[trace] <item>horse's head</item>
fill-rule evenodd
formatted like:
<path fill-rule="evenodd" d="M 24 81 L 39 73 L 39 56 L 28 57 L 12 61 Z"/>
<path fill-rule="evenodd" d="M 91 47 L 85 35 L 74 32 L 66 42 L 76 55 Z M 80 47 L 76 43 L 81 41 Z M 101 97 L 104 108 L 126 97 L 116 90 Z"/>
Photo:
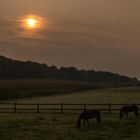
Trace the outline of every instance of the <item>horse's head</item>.
<path fill-rule="evenodd" d="M 139 112 L 137 111 L 135 112 L 136 116 L 139 116 Z"/>
<path fill-rule="evenodd" d="M 138 107 L 135 111 L 135 115 L 138 116 L 139 116 L 139 111 Z"/>
<path fill-rule="evenodd" d="M 123 116 L 125 113 L 126 115 L 129 110 L 129 107 L 127 105 L 123 107 L 120 109 L 120 118 L 121 120 Z"/>
<path fill-rule="evenodd" d="M 136 116 L 139 116 L 139 109 L 137 105 L 134 104 L 131 106 Z"/>

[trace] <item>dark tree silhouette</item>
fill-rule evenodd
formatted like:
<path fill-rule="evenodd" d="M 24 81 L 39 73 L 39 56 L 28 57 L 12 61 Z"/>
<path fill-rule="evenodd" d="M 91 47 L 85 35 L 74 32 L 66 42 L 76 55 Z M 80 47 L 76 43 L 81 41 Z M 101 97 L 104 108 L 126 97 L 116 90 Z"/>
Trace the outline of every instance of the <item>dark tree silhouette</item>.
<path fill-rule="evenodd" d="M 139 81 L 135 78 L 132 78 L 125 76 L 120 75 L 115 73 L 99 71 L 89 70 L 78 70 L 77 68 L 73 67 L 66 67 L 68 68 L 62 67 L 59 69 L 55 66 L 49 66 L 46 64 L 40 64 L 35 62 L 27 61 L 26 62 L 13 60 L 2 56 L 0 56 L 0 79 L 13 78 L 43 78 L 62 79 L 66 80 L 83 81 L 101 83 L 110 83 L 118 85 L 126 84 L 124 85 L 131 85 L 135 84 Z"/>

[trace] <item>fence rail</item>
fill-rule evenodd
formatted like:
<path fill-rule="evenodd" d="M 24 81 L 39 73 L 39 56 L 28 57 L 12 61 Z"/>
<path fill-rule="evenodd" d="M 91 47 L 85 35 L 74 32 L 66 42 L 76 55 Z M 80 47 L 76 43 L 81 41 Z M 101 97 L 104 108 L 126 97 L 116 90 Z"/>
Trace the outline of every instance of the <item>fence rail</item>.
<path fill-rule="evenodd" d="M 52 104 L 32 103 L 18 103 L 14 102 L 16 103 L 0 103 L 0 113 L 46 113 L 51 114 L 56 113 L 61 114 L 66 113 L 75 114 L 79 113 L 84 110 L 93 109 L 98 109 L 102 112 L 108 114 L 113 114 L 118 113 L 119 110 L 125 105 L 133 105 L 131 104 L 110 104 L 112 103 L 104 104 L 85 104 L 87 103 L 79 104 L 68 104 L 60 103 Z M 139 107 L 140 107 L 140 104 L 135 104 Z"/>

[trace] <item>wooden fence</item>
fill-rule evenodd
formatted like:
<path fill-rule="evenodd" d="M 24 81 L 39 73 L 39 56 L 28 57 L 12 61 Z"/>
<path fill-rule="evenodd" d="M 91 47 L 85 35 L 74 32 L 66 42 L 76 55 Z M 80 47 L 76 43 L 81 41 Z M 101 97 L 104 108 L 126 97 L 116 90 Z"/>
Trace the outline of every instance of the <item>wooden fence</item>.
<path fill-rule="evenodd" d="M 16 103 L 0 103 L 0 113 L 46 113 L 51 114 L 55 113 L 62 114 L 64 113 L 75 114 L 79 113 L 84 110 L 93 109 L 98 109 L 103 113 L 109 114 L 113 114 L 118 113 L 118 112 L 122 106 L 123 107 L 125 105 L 133 105 L 131 104 L 110 104 L 112 103 L 104 104 L 85 104 L 87 103 L 81 104 L 66 104 L 62 103 L 54 104 L 50 104 L 28 103 L 18 103 L 14 102 Z M 139 107 L 140 107 L 140 104 L 135 104 Z"/>

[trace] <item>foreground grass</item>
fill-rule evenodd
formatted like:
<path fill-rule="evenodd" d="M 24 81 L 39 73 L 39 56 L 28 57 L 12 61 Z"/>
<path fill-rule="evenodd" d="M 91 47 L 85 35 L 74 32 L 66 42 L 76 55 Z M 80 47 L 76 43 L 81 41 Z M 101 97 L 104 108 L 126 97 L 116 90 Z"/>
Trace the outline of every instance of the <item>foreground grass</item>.
<path fill-rule="evenodd" d="M 109 115 L 103 115 L 101 124 L 97 124 L 97 123 L 94 119 L 90 120 L 91 128 L 86 127 L 86 128 L 81 127 L 80 129 L 76 127 L 76 121 L 78 117 L 77 115 L 49 115 L 41 114 L 43 115 L 31 114 L 0 114 L 0 139 L 5 140 L 58 140 L 94 140 L 126 140 L 139 140 L 140 138 L 140 118 L 134 118 L 134 116 L 130 116 L 130 118 L 126 120 L 127 119 L 120 120 L 117 115 L 113 115 L 107 116 Z"/>

